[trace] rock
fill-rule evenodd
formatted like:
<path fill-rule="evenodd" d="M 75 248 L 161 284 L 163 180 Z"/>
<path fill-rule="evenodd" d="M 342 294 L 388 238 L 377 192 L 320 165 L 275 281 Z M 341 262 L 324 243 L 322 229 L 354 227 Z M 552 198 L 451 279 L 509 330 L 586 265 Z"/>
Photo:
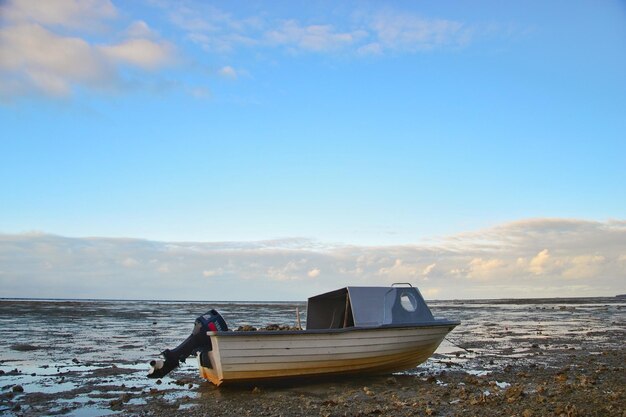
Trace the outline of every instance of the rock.
<path fill-rule="evenodd" d="M 237 331 L 254 331 L 258 330 L 254 327 L 250 325 L 242 325 L 244 326 L 239 326 L 237 329 Z"/>
<path fill-rule="evenodd" d="M 255 386 L 252 390 L 252 393 L 255 394 L 260 394 L 262 392 L 260 388 Z"/>
<path fill-rule="evenodd" d="M 123 403 L 121 399 L 114 399 L 109 402 L 109 405 L 112 410 L 119 410 L 123 407 Z"/>
<path fill-rule="evenodd" d="M 387 383 L 393 385 L 397 385 L 398 383 L 397 379 L 396 378 L 392 376 L 393 377 L 388 377 L 386 380 Z"/>
<path fill-rule="evenodd" d="M 524 390 L 523 392 L 523 387 L 519 385 L 512 385 L 505 391 L 504 396 L 507 402 L 509 403 L 513 403 L 525 395 Z"/>
<path fill-rule="evenodd" d="M 596 383 L 596 381 L 594 379 L 583 375 L 578 377 L 579 381 L 579 385 L 584 387 L 586 386 L 595 385 Z"/>
<path fill-rule="evenodd" d="M 156 384 L 158 385 L 162 384 L 162 383 L 161 379 L 157 379 Z"/>
<path fill-rule="evenodd" d="M 522 413 L 522 417 L 531 417 L 533 416 L 533 412 L 529 409 L 525 409 Z"/>
<path fill-rule="evenodd" d="M 80 362 L 77 358 L 73 358 L 72 361 L 72 362 L 76 364 L 80 363 Z"/>
<path fill-rule="evenodd" d="M 469 375 L 465 377 L 464 382 L 469 385 L 478 385 L 480 384 L 480 380 L 476 377 L 472 375 Z"/>
<path fill-rule="evenodd" d="M 27 344 L 15 344 L 10 346 L 10 349 L 17 351 L 32 351 L 42 349 L 41 347 L 33 345 Z"/>
<path fill-rule="evenodd" d="M 20 385 L 14 385 L 12 388 L 12 392 L 14 392 L 18 393 L 24 392 L 24 388 Z"/>
<path fill-rule="evenodd" d="M 555 415 L 567 417 L 577 417 L 579 414 L 575 406 L 573 405 L 568 404 L 563 407 L 564 406 L 557 406 L 555 411 Z"/>

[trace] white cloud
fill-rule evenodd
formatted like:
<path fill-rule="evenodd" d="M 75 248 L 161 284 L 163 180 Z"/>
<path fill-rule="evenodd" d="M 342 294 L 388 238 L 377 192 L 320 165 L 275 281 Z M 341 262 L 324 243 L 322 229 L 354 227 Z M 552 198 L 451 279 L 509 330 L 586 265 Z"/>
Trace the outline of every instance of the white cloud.
<path fill-rule="evenodd" d="M 138 266 L 139 264 L 139 262 L 135 259 L 131 257 L 127 257 L 122 261 L 122 265 L 128 268 L 132 268 Z"/>
<path fill-rule="evenodd" d="M 209 89 L 205 87 L 199 86 L 195 86 L 188 89 L 188 93 L 192 96 L 198 99 L 206 99 L 211 97 L 211 93 Z"/>
<path fill-rule="evenodd" d="M 470 41 L 471 31 L 460 22 L 442 19 L 428 19 L 417 15 L 395 11 L 378 12 L 369 20 L 368 25 L 377 41 L 365 48 L 362 52 L 369 50 L 373 52 L 378 53 L 383 50 L 406 51 L 411 52 L 427 50 L 443 47 L 465 45 Z"/>
<path fill-rule="evenodd" d="M 419 290 L 423 297 L 433 299 L 433 298 L 437 298 L 441 291 L 441 289 L 439 288 L 423 288 Z"/>
<path fill-rule="evenodd" d="M 436 263 L 432 263 L 432 264 L 427 265 L 422 272 L 423 277 L 424 276 L 428 276 L 433 270 L 436 266 Z"/>
<path fill-rule="evenodd" d="M 535 219 L 510 223 L 484 230 L 444 238 L 434 244 L 371 247 L 332 245 L 305 239 L 286 239 L 255 242 L 169 243 L 125 239 L 65 238 L 43 234 L 0 235 L 0 263 L 3 273 L 0 277 L 1 296 L 72 297 L 80 286 L 82 296 L 118 298 L 215 299 L 282 299 L 301 300 L 313 294 L 347 285 L 382 285 L 394 282 L 413 282 L 427 297 L 450 298 L 470 298 L 609 295 L 626 292 L 626 221 L 593 222 L 579 220 Z M 219 281 L 219 292 L 205 295 L 207 277 Z"/>
<path fill-rule="evenodd" d="M 208 278 L 213 277 L 220 275 L 223 271 L 220 269 L 218 270 L 204 270 L 202 273 L 203 276 Z"/>
<path fill-rule="evenodd" d="M 69 94 L 73 82 L 86 85 L 97 85 L 106 83 L 112 79 L 114 75 L 113 68 L 109 67 L 105 59 L 96 49 L 80 38 L 59 36 L 35 23 L 17 26 L 11 26 L 0 29 L 0 71 L 14 76 L 14 80 L 19 81 L 21 90 L 36 90 L 48 95 L 61 96 Z"/>
<path fill-rule="evenodd" d="M 110 0 L 58 0 L 50 1 L 28 0 L 9 0 L 0 5 L 0 13 L 6 21 L 17 23 L 36 23 L 48 26 L 58 26 L 75 29 L 92 29 L 100 26 L 103 19 L 112 19 L 118 16 L 118 11 Z"/>
<path fill-rule="evenodd" d="M 273 266 L 267 268 L 266 275 L 270 280 L 281 281 L 301 281 L 307 278 L 316 278 L 319 274 L 319 269 L 308 270 L 307 266 L 308 260 L 304 258 L 292 260 L 283 265 Z"/>
<path fill-rule="evenodd" d="M 158 34 L 150 28 L 146 22 L 142 20 L 138 20 L 133 22 L 126 30 L 126 35 L 130 38 L 140 38 L 151 39 L 158 38 Z"/>
<path fill-rule="evenodd" d="M 402 259 L 395 259 L 393 265 L 387 267 L 379 268 L 378 273 L 386 278 L 388 282 L 398 282 L 402 280 L 411 280 L 416 278 L 420 273 L 422 269 L 418 266 L 413 264 L 409 264 L 405 263 Z"/>
<path fill-rule="evenodd" d="M 282 23 L 275 28 L 265 33 L 265 38 L 268 43 L 272 45 L 278 45 L 292 47 L 299 50 L 303 50 L 320 52 L 325 51 L 337 50 L 353 44 L 360 39 L 366 36 L 366 32 L 361 30 L 346 32 L 337 31 L 332 25 L 313 25 L 303 26 L 293 19 Z"/>
<path fill-rule="evenodd" d="M 455 48 L 469 44 L 475 31 L 467 25 L 453 20 L 427 18 L 400 10 L 379 10 L 366 15 L 356 13 L 344 22 L 319 21 L 305 23 L 294 18 L 277 19 L 265 14 L 259 16 L 244 18 L 238 18 L 211 5 L 201 4 L 177 4 L 163 3 L 162 5 L 168 12 L 173 23 L 187 33 L 187 38 L 209 52 L 228 53 L 240 47 L 254 47 L 257 51 L 263 48 L 282 48 L 290 52 L 309 52 L 324 53 L 349 52 L 357 56 L 370 55 L 380 55 L 388 52 L 399 53 L 412 53 L 440 48 Z"/>
<path fill-rule="evenodd" d="M 88 32 L 100 23 L 104 26 L 105 20 L 114 18 L 119 14 L 111 2 L 94 0 L 8 2 L 0 7 L 0 11 L 9 23 L 0 27 L 0 98 L 10 98 L 33 94 L 56 97 L 66 97 L 71 95 L 75 88 L 84 87 L 101 90 L 119 89 L 124 83 L 124 69 L 153 72 L 176 61 L 175 47 L 169 43 L 158 39 L 144 21 L 132 23 L 126 33 L 127 38 L 110 42 L 97 43 L 89 39 L 84 32 Z"/>
<path fill-rule="evenodd" d="M 468 269 L 467 278 L 483 281 L 486 281 L 500 278 L 506 265 L 504 261 L 500 259 L 490 259 L 474 258 L 469 262 Z"/>
<path fill-rule="evenodd" d="M 186 33 L 187 38 L 200 46 L 205 50 L 210 52 L 229 53 L 237 46 L 256 46 L 259 42 L 254 36 L 263 24 L 258 18 L 251 18 L 237 19 L 217 8 L 206 3 L 184 4 L 165 2 L 160 6 L 165 9 L 172 22 Z"/>
<path fill-rule="evenodd" d="M 575 279 L 591 279 L 596 276 L 597 276 L 603 272 L 606 260 L 605 256 L 597 255 L 583 255 L 574 257 L 570 260 L 568 268 L 561 273 L 564 278 Z"/>
<path fill-rule="evenodd" d="M 111 63 L 126 64 L 149 70 L 153 70 L 167 65 L 173 63 L 174 51 L 174 47 L 170 44 L 166 42 L 156 42 L 146 39 L 130 39 L 114 45 L 100 46 L 99 48 L 106 57 L 108 57 Z"/>
<path fill-rule="evenodd" d="M 320 269 L 318 268 L 313 268 L 315 269 L 311 269 L 307 274 L 308 277 L 311 278 L 315 278 L 319 276 L 320 274 Z"/>
<path fill-rule="evenodd" d="M 223 66 L 218 72 L 218 74 L 223 77 L 231 79 L 237 79 L 238 75 L 236 70 L 233 67 L 229 66 Z"/>
<path fill-rule="evenodd" d="M 529 269 L 533 274 L 538 275 L 543 274 L 550 261 L 550 255 L 548 249 L 544 249 L 531 259 L 529 266 Z"/>
<path fill-rule="evenodd" d="M 373 42 L 365 45 L 361 46 L 357 49 L 357 54 L 360 55 L 381 55 L 383 52 L 383 46 L 378 42 Z"/>
<path fill-rule="evenodd" d="M 367 35 L 365 30 L 359 29 L 342 31 L 329 24 L 318 24 L 304 25 L 294 19 L 274 21 L 268 18 L 263 19 L 258 17 L 238 19 L 212 6 L 202 5 L 192 9 L 188 6 L 174 8 L 170 11 L 171 21 L 187 32 L 188 39 L 211 52 L 228 53 L 237 47 L 285 47 L 292 51 L 312 51 L 316 52 L 335 51 L 354 44 Z"/>

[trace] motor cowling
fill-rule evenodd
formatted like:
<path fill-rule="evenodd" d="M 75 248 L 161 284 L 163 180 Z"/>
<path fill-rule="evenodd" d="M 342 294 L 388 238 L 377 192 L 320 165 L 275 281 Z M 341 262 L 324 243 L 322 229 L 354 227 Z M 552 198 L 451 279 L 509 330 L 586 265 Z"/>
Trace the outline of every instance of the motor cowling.
<path fill-rule="evenodd" d="M 150 362 L 151 368 L 147 376 L 150 378 L 160 378 L 166 375 L 174 369 L 189 356 L 193 353 L 199 350 L 208 351 L 212 349 L 210 338 L 207 334 L 208 331 L 227 331 L 228 327 L 224 319 L 214 308 L 205 313 L 195 320 L 194 327 L 191 335 L 174 349 L 165 349 L 161 354 L 165 360 L 154 360 Z"/>

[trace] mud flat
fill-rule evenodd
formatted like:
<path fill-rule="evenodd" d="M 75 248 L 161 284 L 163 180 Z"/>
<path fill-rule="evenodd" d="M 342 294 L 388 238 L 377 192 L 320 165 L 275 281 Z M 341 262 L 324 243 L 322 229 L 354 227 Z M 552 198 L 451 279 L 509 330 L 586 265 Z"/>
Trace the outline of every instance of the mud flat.
<path fill-rule="evenodd" d="M 0 414 L 20 416 L 57 415 L 88 416 L 112 415 L 173 416 L 294 416 L 309 415 L 332 416 L 382 415 L 397 416 L 431 415 L 582 416 L 626 416 L 626 360 L 624 319 L 626 310 L 624 303 L 609 299 L 563 304 L 556 300 L 545 300 L 540 303 L 441 302 L 432 306 L 442 316 L 459 317 L 463 322 L 428 362 L 413 370 L 398 374 L 366 378 L 360 377 L 333 380 L 289 382 L 278 385 L 257 385 L 217 388 L 198 377 L 194 359 L 158 382 L 146 379 L 146 361 L 161 349 L 176 344 L 188 331 L 175 332 L 181 322 L 190 321 L 188 306 L 181 305 L 178 312 L 154 318 L 160 307 L 105 305 L 103 309 L 128 310 L 122 316 L 101 311 L 102 322 L 95 320 L 108 337 L 97 349 L 92 340 L 82 339 L 69 345 L 67 339 L 89 323 L 89 330 L 83 330 L 85 337 L 93 331 L 94 319 L 68 325 L 62 313 L 38 317 L 55 329 L 48 337 L 17 337 L 26 319 L 9 318 L 8 310 L 15 312 L 19 307 L 0 304 L 1 343 L 0 372 Z M 259 309 L 285 309 L 284 323 L 289 324 L 288 308 L 258 305 Z M 105 328 L 106 317 L 116 317 L 111 324 L 115 331 Z M 280 319 L 282 313 L 274 312 L 273 319 Z M 101 308 L 92 304 L 87 307 L 92 311 Z M 227 309 L 237 310 L 237 306 L 222 306 Z M 82 307 L 73 305 L 73 314 Z M 243 317 L 234 324 L 245 324 Z M 258 311 L 249 317 L 261 317 Z M 41 310 L 50 312 L 53 305 Z M 66 336 L 53 336 L 61 331 Z"/>

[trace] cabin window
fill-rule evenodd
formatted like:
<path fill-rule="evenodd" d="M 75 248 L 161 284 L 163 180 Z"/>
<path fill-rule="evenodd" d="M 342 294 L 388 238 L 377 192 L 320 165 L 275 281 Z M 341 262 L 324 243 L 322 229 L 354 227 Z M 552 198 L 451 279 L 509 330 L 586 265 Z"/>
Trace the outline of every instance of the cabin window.
<path fill-rule="evenodd" d="M 417 308 L 417 301 L 415 297 L 412 293 L 406 291 L 401 293 L 400 299 L 401 305 L 404 309 L 405 310 L 409 312 L 415 312 Z"/>

